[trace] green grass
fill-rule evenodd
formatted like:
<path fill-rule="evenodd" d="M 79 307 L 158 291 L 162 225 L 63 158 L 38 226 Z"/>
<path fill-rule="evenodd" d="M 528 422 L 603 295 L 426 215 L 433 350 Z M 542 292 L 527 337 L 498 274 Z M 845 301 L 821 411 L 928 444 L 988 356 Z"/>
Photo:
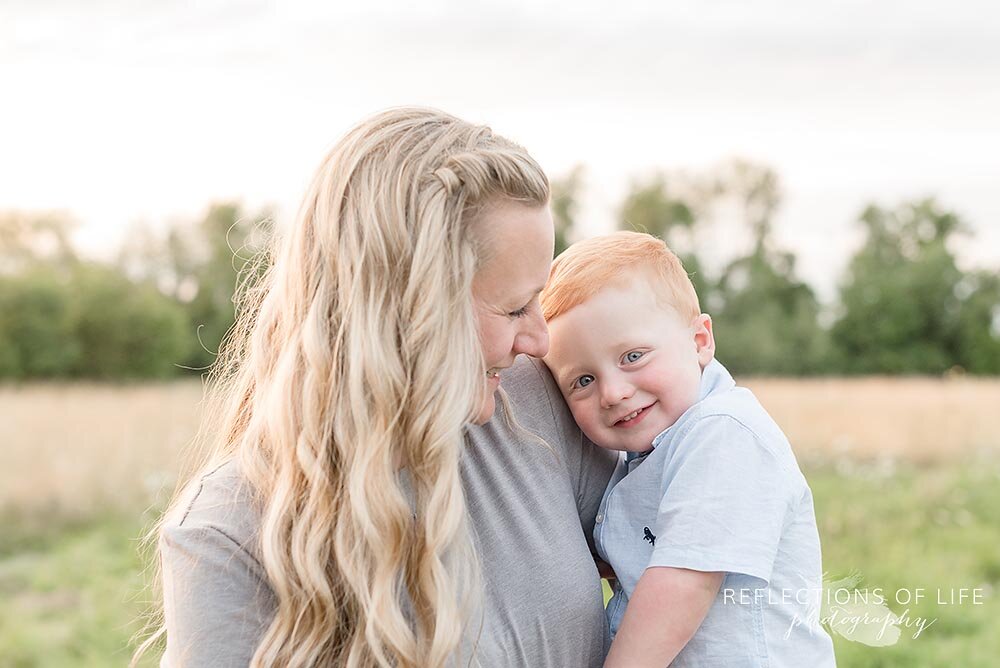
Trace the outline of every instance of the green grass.
<path fill-rule="evenodd" d="M 889 607 L 899 615 L 909 608 L 910 616 L 937 620 L 916 639 L 911 637 L 915 629 L 903 629 L 899 642 L 891 647 L 872 648 L 834 636 L 839 666 L 868 667 L 994 667 L 1000 654 L 1000 599 L 995 595 L 1000 578 L 1000 462 L 989 459 L 958 465 L 938 465 L 932 468 L 904 467 L 894 472 L 878 465 L 861 466 L 844 463 L 838 468 L 806 472 L 814 494 L 823 548 L 825 570 L 832 575 L 860 571 L 868 588 L 880 587 L 886 595 Z M 982 604 L 939 604 L 938 589 L 946 602 L 952 590 L 979 588 L 983 594 Z M 912 592 L 921 587 L 926 598 L 908 606 L 892 600 L 900 589 Z"/>
<path fill-rule="evenodd" d="M 4 602 L 0 609 L 0 666 L 5 668 L 52 667 L 105 667 L 127 665 L 130 657 L 129 638 L 142 626 L 137 620 L 142 610 L 143 582 L 136 538 L 141 533 L 143 520 L 110 515 L 63 525 L 36 517 L 33 529 L 23 520 L 6 519 L 3 525 L 5 539 L 0 546 L 0 597 Z"/>
<path fill-rule="evenodd" d="M 879 587 L 890 594 L 889 606 L 898 614 L 905 609 L 890 599 L 895 590 L 923 588 L 928 598 L 910 608 L 910 615 L 938 619 L 918 639 L 911 639 L 906 629 L 896 646 L 873 648 L 835 636 L 838 664 L 841 668 L 993 667 L 1000 652 L 1000 601 L 995 593 L 1000 574 L 1000 462 L 994 459 L 926 468 L 845 462 L 819 464 L 806 469 L 816 504 L 824 550 L 824 568 L 832 575 L 860 571 L 867 587 Z M 145 596 L 136 539 L 149 519 L 112 514 L 69 522 L 55 518 L 0 517 L 0 667 L 125 666 L 130 653 L 126 643 L 139 627 L 137 620 Z M 979 587 L 985 590 L 984 604 L 938 605 L 935 590 Z"/>

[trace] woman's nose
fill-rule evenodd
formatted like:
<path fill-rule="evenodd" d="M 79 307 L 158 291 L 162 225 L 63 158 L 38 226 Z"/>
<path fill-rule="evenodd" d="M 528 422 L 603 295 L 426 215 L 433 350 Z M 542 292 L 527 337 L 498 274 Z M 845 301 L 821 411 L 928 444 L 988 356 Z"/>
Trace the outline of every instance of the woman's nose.
<path fill-rule="evenodd" d="M 515 354 L 523 353 L 538 358 L 544 357 L 548 353 L 549 339 L 547 326 L 539 312 L 526 319 L 524 328 L 515 339 Z"/>

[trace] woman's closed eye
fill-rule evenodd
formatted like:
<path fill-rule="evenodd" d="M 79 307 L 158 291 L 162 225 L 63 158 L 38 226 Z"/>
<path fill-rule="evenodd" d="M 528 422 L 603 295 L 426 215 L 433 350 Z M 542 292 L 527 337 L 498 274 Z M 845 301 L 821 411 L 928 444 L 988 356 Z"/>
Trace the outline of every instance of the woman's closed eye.
<path fill-rule="evenodd" d="M 535 300 L 533 299 L 523 306 L 515 310 L 508 313 L 507 315 L 512 318 L 519 318 L 523 317 L 528 314 Z"/>
<path fill-rule="evenodd" d="M 519 318 L 525 316 L 527 313 L 530 305 L 527 305 L 508 313 L 508 316 L 514 318 Z"/>

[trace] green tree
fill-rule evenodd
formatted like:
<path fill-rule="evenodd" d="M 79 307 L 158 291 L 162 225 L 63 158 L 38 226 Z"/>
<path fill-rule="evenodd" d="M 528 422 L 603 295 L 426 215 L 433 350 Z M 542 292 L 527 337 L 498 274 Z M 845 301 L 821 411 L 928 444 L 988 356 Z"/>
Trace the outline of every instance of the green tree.
<path fill-rule="evenodd" d="M 645 232 L 662 239 L 669 245 L 676 242 L 675 236 L 677 228 L 688 229 L 693 227 L 696 221 L 693 204 L 673 192 L 669 186 L 667 176 L 662 172 L 654 175 L 648 180 L 634 182 L 621 207 L 619 225 L 619 229 Z"/>
<path fill-rule="evenodd" d="M 732 199 L 741 219 L 739 223 L 751 232 L 754 247 L 749 255 L 731 261 L 723 271 L 716 286 L 715 299 L 718 305 L 713 316 L 720 357 L 734 373 L 764 373 L 790 375 L 814 373 L 825 368 L 828 356 L 828 337 L 819 324 L 819 305 L 811 288 L 796 277 L 794 254 L 774 248 L 771 237 L 773 216 L 781 200 L 779 179 L 774 171 L 767 167 L 736 159 L 722 167 L 713 178 L 715 197 Z"/>
<path fill-rule="evenodd" d="M 569 246 L 576 230 L 576 219 L 584 174 L 584 169 L 582 165 L 576 165 L 563 177 L 553 180 L 551 184 L 551 206 L 555 228 L 555 244 L 554 255 L 558 256 Z"/>
<path fill-rule="evenodd" d="M 995 344 L 975 329 L 989 330 L 988 312 L 996 309 L 996 285 L 988 280 L 979 281 L 972 291 L 976 300 L 961 299 L 963 277 L 947 244 L 953 237 L 967 232 L 966 227 L 954 213 L 943 210 L 930 198 L 888 210 L 872 205 L 866 208 L 858 220 L 866 231 L 866 242 L 852 259 L 840 292 L 841 314 L 831 330 L 842 369 L 854 373 L 940 373 L 969 360 L 965 346 L 973 346 L 977 354 L 987 361 Z M 992 364 L 984 361 L 984 369 Z"/>
<path fill-rule="evenodd" d="M 0 278 L 0 378 L 22 379 L 66 376 L 80 357 L 81 349 L 74 332 L 74 308 L 68 281 L 51 267 L 36 267 L 22 274 Z"/>
<path fill-rule="evenodd" d="M 52 267 L 71 267 L 78 259 L 71 242 L 71 234 L 74 223 L 67 215 L 56 212 L 33 213 L 13 212 L 0 213 L 0 273 L 11 274 L 26 271 L 41 264 L 45 264 Z"/>
<path fill-rule="evenodd" d="M 75 306 L 74 338 L 81 351 L 71 371 L 74 376 L 106 379 L 172 376 L 189 353 L 188 318 L 181 306 L 149 284 L 136 284 L 112 267 L 91 264 L 82 266 L 75 277 L 73 289 Z"/>
<path fill-rule="evenodd" d="M 718 283 L 717 292 L 721 306 L 713 317 L 720 358 L 733 373 L 762 373 L 784 375 L 802 375 L 823 371 L 827 365 L 828 337 L 818 324 L 819 306 L 811 287 L 795 278 L 795 258 L 791 253 L 766 252 L 760 247 L 753 254 L 736 260 L 728 265 Z"/>
<path fill-rule="evenodd" d="M 690 177 L 682 175 L 675 178 L 676 187 L 663 171 L 644 181 L 634 181 L 620 208 L 618 226 L 622 230 L 644 232 L 663 239 L 672 250 L 677 253 L 690 277 L 700 298 L 704 301 L 712 287 L 702 269 L 702 264 L 688 241 L 698 221 L 698 213 L 704 202 L 699 200 L 696 187 Z"/>
<path fill-rule="evenodd" d="M 0 214 L 0 378 L 16 379 L 65 375 L 79 353 L 79 348 L 72 336 L 72 301 L 68 293 L 69 276 L 78 262 L 70 237 L 74 222 L 67 216 L 56 212 L 31 213 L 8 212 Z"/>
<path fill-rule="evenodd" d="M 980 270 L 967 275 L 960 284 L 960 292 L 965 294 L 956 326 L 958 341 L 959 364 L 971 373 L 982 374 L 1000 374 L 1000 272 Z"/>
<path fill-rule="evenodd" d="M 266 254 L 259 249 L 265 248 L 270 231 L 270 216 L 265 210 L 249 217 L 237 203 L 220 203 L 211 205 L 205 215 L 194 223 L 178 223 L 170 226 L 163 238 L 157 238 L 148 229 L 135 229 L 118 263 L 133 277 L 155 283 L 163 291 L 183 306 L 190 322 L 187 340 L 191 343 L 182 365 L 195 369 L 206 369 L 214 360 L 222 339 L 231 327 L 235 319 L 234 293 L 240 282 L 260 275 L 266 265 Z"/>
<path fill-rule="evenodd" d="M 709 188 L 715 197 L 727 196 L 734 200 L 740 213 L 742 224 L 750 230 L 756 247 L 762 247 L 770 242 L 773 218 L 781 200 L 780 181 L 777 174 L 769 167 L 741 159 L 733 159 L 723 165 L 709 180 Z"/>

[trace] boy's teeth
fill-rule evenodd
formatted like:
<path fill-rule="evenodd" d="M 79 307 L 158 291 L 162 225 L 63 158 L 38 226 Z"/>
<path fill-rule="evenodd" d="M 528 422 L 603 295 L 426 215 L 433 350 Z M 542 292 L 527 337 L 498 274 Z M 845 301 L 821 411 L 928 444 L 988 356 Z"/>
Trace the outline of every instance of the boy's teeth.
<path fill-rule="evenodd" d="M 637 416 L 641 409 L 639 409 L 630 414 L 624 418 L 623 417 L 623 421 L 629 421 Z"/>

